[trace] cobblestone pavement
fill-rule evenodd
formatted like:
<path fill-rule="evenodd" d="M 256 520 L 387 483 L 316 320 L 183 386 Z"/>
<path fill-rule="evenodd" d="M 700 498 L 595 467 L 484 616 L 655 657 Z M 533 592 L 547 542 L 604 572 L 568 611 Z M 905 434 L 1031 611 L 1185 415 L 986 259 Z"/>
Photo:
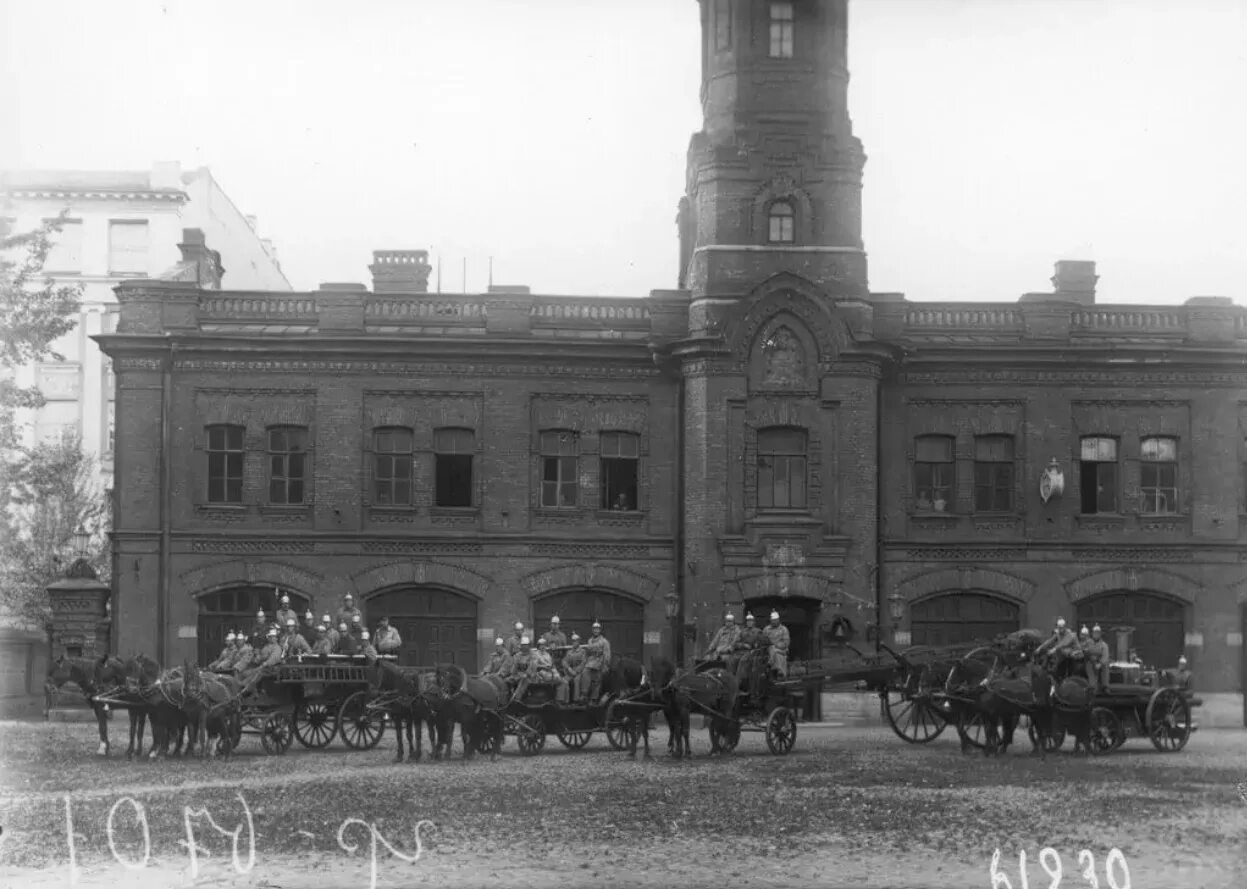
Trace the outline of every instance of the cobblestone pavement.
<path fill-rule="evenodd" d="M 1020 751 L 996 760 L 962 756 L 951 736 L 923 746 L 906 745 L 885 728 L 803 727 L 792 755 L 774 758 L 760 736 L 746 735 L 735 756 L 710 758 L 705 733 L 694 733 L 695 760 L 676 762 L 665 758 L 665 729 L 654 734 L 655 760 L 633 762 L 597 737 L 582 751 L 565 751 L 553 736 L 542 755 L 522 758 L 510 740 L 498 760 L 478 759 L 394 764 L 391 738 L 372 751 L 350 751 L 336 741 L 325 750 L 266 757 L 251 736 L 233 761 L 135 761 L 97 758 L 92 726 L 0 723 L 0 886 L 83 886 L 244 886 L 313 889 L 323 886 L 770 886 L 993 886 L 989 865 L 999 849 L 997 889 L 1022 887 L 1019 854 L 1026 852 L 1028 886 L 1048 886 L 1059 863 L 1063 886 L 1226 887 L 1247 884 L 1247 731 L 1198 732 L 1183 752 L 1164 756 L 1137 739 L 1107 757 L 1086 759 L 1057 754 L 1040 761 Z M 72 819 L 76 871 L 71 875 L 68 825 Z M 230 852 L 236 836 L 240 853 L 236 867 Z M 1090 863 L 1097 882 L 1083 876 Z"/>

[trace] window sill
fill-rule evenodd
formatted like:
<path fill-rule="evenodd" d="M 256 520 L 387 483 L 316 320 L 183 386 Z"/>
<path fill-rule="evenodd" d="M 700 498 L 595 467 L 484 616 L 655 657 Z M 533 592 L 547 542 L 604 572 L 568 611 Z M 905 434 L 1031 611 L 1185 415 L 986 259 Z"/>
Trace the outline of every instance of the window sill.
<path fill-rule="evenodd" d="M 910 513 L 910 517 L 914 519 L 941 521 L 940 520 L 954 521 L 962 517 L 962 515 L 954 512 L 929 510 L 915 510 Z"/>
<path fill-rule="evenodd" d="M 555 525 L 563 525 L 584 524 L 586 520 L 585 511 L 578 507 L 540 507 L 534 510 L 534 517 L 538 524 Z"/>
<path fill-rule="evenodd" d="M 280 521 L 296 521 L 310 518 L 312 510 L 310 504 L 299 504 L 287 505 L 268 504 L 259 506 L 259 512 L 263 517 Z"/>
<path fill-rule="evenodd" d="M 419 511 L 415 506 L 405 505 L 401 506 L 367 506 L 369 522 L 380 524 L 401 524 L 413 522 Z"/>
<path fill-rule="evenodd" d="M 639 525 L 644 522 L 645 514 L 637 510 L 603 510 L 599 509 L 595 513 L 598 523 L 613 526 L 630 526 Z"/>
<path fill-rule="evenodd" d="M 475 507 L 441 507 L 435 506 L 428 509 L 433 524 L 446 526 L 467 527 L 475 526 L 479 522 L 480 510 Z"/>
<path fill-rule="evenodd" d="M 465 515 L 472 516 L 478 515 L 480 511 L 477 507 L 473 506 L 454 507 L 448 506 L 440 506 L 434 505 L 429 508 L 430 515 L 463 516 Z"/>
<path fill-rule="evenodd" d="M 1076 519 L 1078 526 L 1093 529 L 1103 530 L 1110 529 L 1119 529 L 1125 526 L 1125 516 L 1113 513 L 1097 513 L 1095 514 L 1079 514 Z"/>
<path fill-rule="evenodd" d="M 243 521 L 250 512 L 250 507 L 246 504 L 218 503 L 200 503 L 195 505 L 196 514 L 201 518 L 212 521 L 229 522 L 236 522 Z"/>
<path fill-rule="evenodd" d="M 1000 530 L 1015 529 L 1021 522 L 1021 516 L 1014 513 L 1002 512 L 998 513 L 976 513 L 972 516 L 974 528 L 984 530 Z"/>

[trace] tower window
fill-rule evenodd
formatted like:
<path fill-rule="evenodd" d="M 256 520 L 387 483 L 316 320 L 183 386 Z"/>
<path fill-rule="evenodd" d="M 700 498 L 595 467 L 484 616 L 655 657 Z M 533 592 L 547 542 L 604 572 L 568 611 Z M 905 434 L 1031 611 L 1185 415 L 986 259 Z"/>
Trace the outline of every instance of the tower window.
<path fill-rule="evenodd" d="M 774 427 L 759 431 L 757 450 L 757 506 L 760 510 L 777 509 L 805 509 L 807 505 L 807 430 L 799 428 Z"/>
<path fill-rule="evenodd" d="M 773 243 L 792 243 L 794 239 L 794 223 L 795 215 L 792 205 L 786 201 L 778 201 L 771 205 L 769 212 L 769 241 Z"/>
<path fill-rule="evenodd" d="M 793 3 L 789 2 L 772 2 L 770 6 L 770 58 L 793 58 L 794 19 Z"/>

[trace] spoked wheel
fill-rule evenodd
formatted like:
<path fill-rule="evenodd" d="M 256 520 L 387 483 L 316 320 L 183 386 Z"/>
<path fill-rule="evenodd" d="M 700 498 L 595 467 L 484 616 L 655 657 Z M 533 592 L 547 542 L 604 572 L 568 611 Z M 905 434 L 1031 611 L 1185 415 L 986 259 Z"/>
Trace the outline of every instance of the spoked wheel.
<path fill-rule="evenodd" d="M 557 733 L 558 740 L 566 747 L 573 750 L 581 748 L 588 744 L 593 734 L 589 731 L 577 732 L 573 732 L 560 729 Z"/>
<path fill-rule="evenodd" d="M 982 714 L 974 710 L 974 712 L 962 712 L 958 718 L 957 729 L 959 735 L 963 742 L 979 749 L 986 749 L 987 745 L 986 738 L 986 730 Z"/>
<path fill-rule="evenodd" d="M 294 716 L 294 733 L 298 741 L 306 748 L 318 749 L 327 746 L 332 740 L 337 732 L 337 716 L 326 704 L 319 702 L 303 702 L 296 708 Z"/>
<path fill-rule="evenodd" d="M 1159 752 L 1177 752 L 1185 746 L 1191 734 L 1191 712 L 1189 704 L 1176 688 L 1162 688 L 1153 693 L 1146 710 L 1145 727 L 1154 746 Z"/>
<path fill-rule="evenodd" d="M 630 736 L 627 722 L 620 714 L 622 709 L 617 706 L 619 701 L 612 701 L 606 709 L 603 722 L 607 739 L 612 748 L 616 750 L 627 750 L 630 745 Z"/>
<path fill-rule="evenodd" d="M 264 721 L 261 733 L 261 740 L 263 748 L 268 755 L 283 755 L 291 745 L 294 733 L 292 720 L 290 715 L 286 713 L 273 713 Z"/>
<path fill-rule="evenodd" d="M 1060 749 L 1064 742 L 1066 735 L 1064 728 L 1059 727 L 1045 739 L 1044 748 L 1046 752 L 1054 752 Z M 1033 720 L 1030 720 L 1028 728 L 1028 736 L 1033 744 L 1038 744 L 1038 731 Z"/>
<path fill-rule="evenodd" d="M 546 728 L 544 722 L 538 714 L 527 714 L 519 720 L 520 724 L 517 728 L 517 744 L 522 754 L 532 756 L 541 752 L 545 745 L 546 739 Z"/>
<path fill-rule="evenodd" d="M 1094 755 L 1105 755 L 1120 746 L 1119 736 L 1124 737 L 1124 730 L 1120 720 L 1112 710 L 1102 707 L 1094 707 L 1090 714 L 1090 752 Z"/>
<path fill-rule="evenodd" d="M 367 691 L 359 691 L 350 695 L 343 701 L 338 714 L 338 731 L 345 743 L 355 749 L 372 749 L 378 744 L 384 732 L 385 725 L 379 714 L 371 713 L 367 705 L 371 693 Z"/>
<path fill-rule="evenodd" d="M 727 753 L 733 752 L 738 745 L 741 735 L 740 723 L 726 723 L 720 724 L 719 720 L 713 720 L 710 725 L 709 732 L 712 744 L 712 748 L 716 748 Z M 768 728 L 768 744 L 770 743 L 769 732 Z"/>
<path fill-rule="evenodd" d="M 503 742 L 504 734 L 502 721 L 498 714 L 488 711 L 482 714 L 481 732 L 477 744 L 477 751 L 482 754 L 492 755 L 500 750 Z"/>
<path fill-rule="evenodd" d="M 776 755 L 786 755 L 793 749 L 797 735 L 797 724 L 795 716 L 788 707 L 779 707 L 771 712 L 766 725 L 766 742 L 771 752 Z"/>
<path fill-rule="evenodd" d="M 927 743 L 939 736 L 947 726 L 947 722 L 941 718 L 927 696 L 911 697 L 901 690 L 888 689 L 883 699 L 885 712 L 889 723 L 896 734 L 905 741 L 911 743 Z"/>

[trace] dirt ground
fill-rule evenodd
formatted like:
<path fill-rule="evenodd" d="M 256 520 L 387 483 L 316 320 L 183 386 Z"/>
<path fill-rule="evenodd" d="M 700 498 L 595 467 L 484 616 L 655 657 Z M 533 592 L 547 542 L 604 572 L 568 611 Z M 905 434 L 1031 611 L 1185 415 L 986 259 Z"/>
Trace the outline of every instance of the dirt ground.
<path fill-rule="evenodd" d="M 1046 887 L 1060 865 L 1062 886 L 1209 888 L 1247 885 L 1247 731 L 1197 732 L 1184 752 L 1163 756 L 1138 739 L 1105 758 L 1085 759 L 1059 754 L 1042 761 L 1018 751 L 997 760 L 962 756 L 952 737 L 921 746 L 906 745 L 885 728 L 803 728 L 792 755 L 774 758 L 760 737 L 747 735 L 734 756 L 711 759 L 704 733 L 694 740 L 696 759 L 676 762 L 665 758 L 665 732 L 655 734 L 655 760 L 632 762 L 596 737 L 583 751 L 565 751 L 554 737 L 540 756 L 522 757 L 510 741 L 499 758 L 395 764 L 389 736 L 373 751 L 350 751 L 336 741 L 326 749 L 266 757 L 251 736 L 233 761 L 98 759 L 91 726 L 0 723 L 0 886 L 275 887 L 463 886 L 524 887 L 668 886 Z M 1021 852 L 1027 856 L 1027 884 L 1018 871 Z M 994 884 L 990 869 L 994 851 L 1001 851 Z M 68 824 L 73 820 L 73 872 Z M 1090 862 L 1096 881 L 1083 876 Z"/>

